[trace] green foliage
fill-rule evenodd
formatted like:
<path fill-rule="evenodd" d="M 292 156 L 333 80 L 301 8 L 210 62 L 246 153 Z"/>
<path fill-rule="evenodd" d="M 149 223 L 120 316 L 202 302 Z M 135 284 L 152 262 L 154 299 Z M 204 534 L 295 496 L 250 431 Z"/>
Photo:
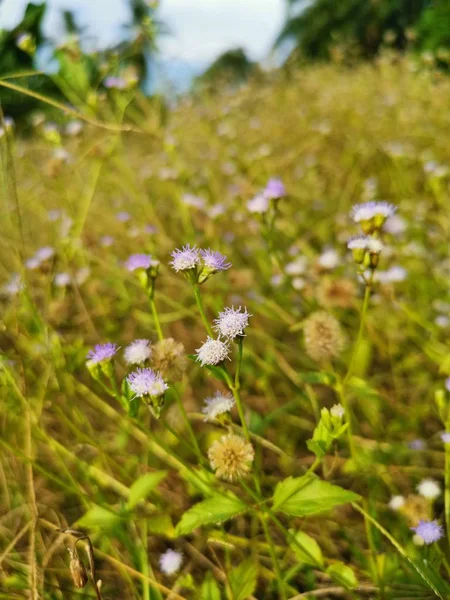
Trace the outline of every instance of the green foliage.
<path fill-rule="evenodd" d="M 226 51 L 215 60 L 197 80 L 197 84 L 212 85 L 222 82 L 235 83 L 239 83 L 245 80 L 251 75 L 258 71 L 256 64 L 249 60 L 245 52 L 241 47 L 235 49 Z"/>
<path fill-rule="evenodd" d="M 219 587 L 217 583 L 213 578 L 210 572 L 208 572 L 205 577 L 200 589 L 200 600 L 221 600 L 221 596 Z"/>
<path fill-rule="evenodd" d="M 273 510 L 283 512 L 292 516 L 304 516 L 316 514 L 330 509 L 341 504 L 357 501 L 360 497 L 355 493 L 321 480 L 314 476 L 306 475 L 298 478 L 289 477 L 277 484 L 273 499 Z"/>
<path fill-rule="evenodd" d="M 166 471 L 155 471 L 157 472 L 148 473 L 142 476 L 135 481 L 130 488 L 129 498 L 127 504 L 127 508 L 130 510 L 134 508 L 140 501 L 145 499 L 152 490 L 166 477 L 167 473 Z"/>
<path fill-rule="evenodd" d="M 326 571 L 332 578 L 336 583 L 343 586 L 348 589 L 352 589 L 358 586 L 358 581 L 355 575 L 353 570 L 347 565 L 341 562 L 335 562 L 328 567 Z"/>
<path fill-rule="evenodd" d="M 336 440 L 340 438 L 348 428 L 348 423 L 342 423 L 342 418 L 332 416 L 329 410 L 324 407 L 321 411 L 321 417 L 319 423 L 314 431 L 312 439 L 307 441 L 308 448 L 315 454 L 317 458 L 322 458 L 329 450 L 334 440 Z"/>
<path fill-rule="evenodd" d="M 229 580 L 234 600 L 245 600 L 254 593 L 256 587 L 258 572 L 258 567 L 252 558 L 242 562 L 238 566 L 233 569 L 229 575 Z"/>
<path fill-rule="evenodd" d="M 316 540 L 304 532 L 299 530 L 298 532 L 290 531 L 292 536 L 290 546 L 299 561 L 306 564 L 314 566 L 318 568 L 323 568 L 324 564 L 324 561 L 321 549 Z"/>
<path fill-rule="evenodd" d="M 219 524 L 236 516 L 246 510 L 246 505 L 231 493 L 226 496 L 216 494 L 205 500 L 195 505 L 185 512 L 177 526 L 177 535 L 185 535 L 204 525 Z"/>

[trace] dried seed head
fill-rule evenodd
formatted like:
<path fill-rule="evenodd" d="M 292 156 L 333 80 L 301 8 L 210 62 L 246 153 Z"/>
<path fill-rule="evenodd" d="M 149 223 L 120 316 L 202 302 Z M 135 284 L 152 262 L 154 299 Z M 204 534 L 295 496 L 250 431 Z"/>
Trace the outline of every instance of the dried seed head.
<path fill-rule="evenodd" d="M 153 347 L 152 361 L 155 369 L 168 381 L 177 381 L 181 379 L 187 368 L 187 361 L 183 344 L 174 340 L 173 338 L 167 338 L 157 342 Z"/>
<path fill-rule="evenodd" d="M 348 308 L 354 305 L 357 294 L 357 289 L 355 283 L 351 280 L 343 278 L 334 279 L 326 278 L 322 280 L 317 295 L 320 305 L 327 308 L 337 307 L 342 308 Z"/>
<path fill-rule="evenodd" d="M 85 587 L 88 581 L 88 576 L 85 568 L 83 564 L 80 559 L 76 550 L 68 547 L 68 551 L 70 555 L 70 563 L 69 567 L 73 583 L 74 583 L 75 587 L 80 589 Z"/>
<path fill-rule="evenodd" d="M 209 449 L 208 455 L 212 468 L 216 471 L 216 475 L 221 478 L 231 481 L 240 479 L 249 473 L 254 457 L 254 451 L 252 445 L 239 435 L 232 434 L 228 434 L 215 441 Z"/>
<path fill-rule="evenodd" d="M 306 351 L 309 356 L 314 360 L 318 362 L 323 362 L 331 360 L 339 356 L 345 345 L 344 337 L 339 322 L 331 315 L 323 311 L 319 311 L 312 314 L 306 321 L 304 327 L 304 335 Z"/>

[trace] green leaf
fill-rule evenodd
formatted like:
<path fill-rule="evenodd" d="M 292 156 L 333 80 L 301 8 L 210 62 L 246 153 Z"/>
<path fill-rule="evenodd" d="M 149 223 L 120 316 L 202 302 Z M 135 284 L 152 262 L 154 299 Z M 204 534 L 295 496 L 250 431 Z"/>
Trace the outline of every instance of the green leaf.
<path fill-rule="evenodd" d="M 298 374 L 298 378 L 301 382 L 311 384 L 320 384 L 329 386 L 333 386 L 337 381 L 336 377 L 334 374 L 326 372 L 310 371 L 312 372 L 300 373 Z"/>
<path fill-rule="evenodd" d="M 122 519 L 119 515 L 109 510 L 98 505 L 95 505 L 85 513 L 77 522 L 77 526 L 89 528 L 108 529 L 112 529 L 118 526 Z"/>
<path fill-rule="evenodd" d="M 204 525 L 220 523 L 234 517 L 246 509 L 246 505 L 235 496 L 231 494 L 226 496 L 216 494 L 211 497 L 191 507 L 182 517 L 176 528 L 177 535 L 185 535 L 190 533 L 198 527 Z"/>
<path fill-rule="evenodd" d="M 152 490 L 166 477 L 167 473 L 166 471 L 156 471 L 154 472 L 148 473 L 142 476 L 135 481 L 130 488 L 129 498 L 126 506 L 128 510 L 133 509 L 141 500 L 145 499 Z"/>
<path fill-rule="evenodd" d="M 317 541 L 303 531 L 299 531 L 295 532 L 290 530 L 292 537 L 292 542 L 290 539 L 290 546 L 299 561 L 304 563 L 322 568 L 324 566 L 322 553 Z"/>
<path fill-rule="evenodd" d="M 348 566 L 341 562 L 335 562 L 328 567 L 326 571 L 332 578 L 335 582 L 343 586 L 348 589 L 352 589 L 358 586 L 358 581 L 352 569 Z"/>
<path fill-rule="evenodd" d="M 313 433 L 312 439 L 307 441 L 307 446 L 318 458 L 322 458 L 326 453 L 332 444 L 334 440 L 339 438 L 346 431 L 348 424 L 346 423 L 342 424 L 341 418 L 331 415 L 330 411 L 326 408 L 321 409 L 321 418 Z"/>
<path fill-rule="evenodd" d="M 246 600 L 251 595 L 252 595 L 256 587 L 258 572 L 258 566 L 251 558 L 241 563 L 235 568 L 232 570 L 229 576 L 229 580 L 234 600 Z"/>
<path fill-rule="evenodd" d="M 166 514 L 162 515 L 157 515 L 147 518 L 147 524 L 148 532 L 154 534 L 159 535 L 163 535 L 169 538 L 173 538 L 175 534 L 175 530 L 170 516 Z"/>
<path fill-rule="evenodd" d="M 208 572 L 204 580 L 200 590 L 200 600 L 221 600 L 221 596 L 219 587 L 217 583 L 213 577 L 211 573 Z"/>
<path fill-rule="evenodd" d="M 276 485 L 273 501 L 273 509 L 294 516 L 306 516 L 322 512 L 344 503 L 357 501 L 360 497 L 355 493 L 331 484 L 311 475 L 307 475 L 297 478 L 289 477 Z"/>

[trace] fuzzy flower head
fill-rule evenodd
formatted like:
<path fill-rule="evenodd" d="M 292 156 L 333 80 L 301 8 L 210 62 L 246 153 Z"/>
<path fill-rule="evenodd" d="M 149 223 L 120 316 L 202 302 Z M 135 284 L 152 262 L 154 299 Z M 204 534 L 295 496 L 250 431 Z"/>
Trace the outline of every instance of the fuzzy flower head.
<path fill-rule="evenodd" d="M 356 264 L 363 264 L 368 267 L 375 268 L 378 263 L 378 257 L 384 247 L 382 242 L 378 239 L 367 235 L 359 235 L 353 237 L 348 241 L 347 246 L 352 251 L 354 260 Z"/>
<path fill-rule="evenodd" d="M 55 251 L 52 247 L 48 246 L 45 246 L 38 249 L 35 254 L 35 258 L 41 262 L 48 260 L 54 256 L 55 252 Z"/>
<path fill-rule="evenodd" d="M 241 306 L 237 309 L 227 307 L 224 311 L 220 312 L 218 318 L 214 320 L 214 328 L 218 333 L 219 335 L 232 340 L 240 336 L 245 336 L 244 332 L 249 323 L 249 319 L 250 315 L 245 307 L 241 310 Z"/>
<path fill-rule="evenodd" d="M 431 500 L 436 499 L 441 493 L 441 489 L 438 483 L 434 480 L 430 478 L 426 478 L 421 481 L 417 486 L 417 490 L 420 495 Z"/>
<path fill-rule="evenodd" d="M 437 541 L 443 537 L 443 531 L 442 526 L 438 524 L 437 520 L 431 521 L 426 521 L 420 520 L 418 526 L 411 528 L 416 534 L 418 536 L 422 539 L 425 544 L 429 544 L 433 543 Z"/>
<path fill-rule="evenodd" d="M 132 272 L 138 269 L 143 269 L 147 270 L 152 264 L 152 259 L 151 255 L 145 254 L 132 254 L 128 259 L 125 264 L 128 271 Z"/>
<path fill-rule="evenodd" d="M 100 363 L 109 362 L 119 349 L 119 348 L 115 343 L 107 342 L 108 343 L 94 345 L 96 346 L 88 352 L 87 357 L 88 365 L 92 366 Z"/>
<path fill-rule="evenodd" d="M 397 511 L 401 509 L 405 504 L 405 500 L 404 496 L 400 495 L 394 495 L 396 496 L 392 496 L 388 504 L 389 508 L 392 510 Z"/>
<path fill-rule="evenodd" d="M 229 357 L 229 344 L 218 339 L 214 339 L 208 336 L 207 340 L 200 348 L 196 350 L 197 355 L 197 359 L 201 364 L 202 366 L 209 365 L 216 365 L 222 362 Z"/>
<path fill-rule="evenodd" d="M 139 368 L 129 375 L 127 379 L 130 388 L 134 393 L 136 397 L 141 397 L 148 396 L 153 398 L 157 398 L 163 396 L 168 387 L 161 375 L 149 368 Z"/>
<path fill-rule="evenodd" d="M 247 202 L 247 208 L 250 213 L 257 214 L 264 214 L 268 212 L 270 205 L 270 201 L 268 197 L 263 194 L 259 194 Z"/>
<path fill-rule="evenodd" d="M 394 205 L 384 201 L 372 201 L 360 204 L 354 206 L 351 212 L 351 217 L 355 223 L 359 223 L 364 233 L 369 234 L 380 230 L 387 218 L 391 217 L 397 209 Z"/>
<path fill-rule="evenodd" d="M 442 432 L 440 436 L 443 443 L 446 444 L 450 444 L 450 432 Z"/>
<path fill-rule="evenodd" d="M 336 404 L 331 407 L 330 412 L 331 416 L 337 418 L 341 419 L 344 417 L 345 413 L 344 407 L 339 403 L 340 404 Z"/>
<path fill-rule="evenodd" d="M 306 352 L 312 359 L 318 362 L 325 362 L 333 359 L 340 355 L 345 345 L 345 339 L 338 321 L 331 315 L 323 311 L 318 311 L 309 316 L 304 325 L 304 337 Z"/>
<path fill-rule="evenodd" d="M 125 360 L 128 365 L 138 365 L 142 364 L 151 357 L 152 351 L 149 340 L 145 339 L 137 339 L 130 344 L 125 348 L 124 355 Z"/>
<path fill-rule="evenodd" d="M 217 477 L 233 482 L 242 478 L 247 475 L 250 471 L 254 456 L 254 451 L 251 444 L 241 436 L 233 434 L 223 436 L 212 444 L 208 451 L 208 456 L 211 466 L 215 471 Z"/>
<path fill-rule="evenodd" d="M 171 254 L 173 259 L 170 263 L 175 271 L 184 273 L 195 281 L 197 277 L 197 266 L 199 265 L 200 261 L 199 249 L 195 246 L 191 247 L 190 244 L 187 244 L 180 249 L 175 249 Z"/>
<path fill-rule="evenodd" d="M 445 386 L 446 390 L 450 392 L 450 377 L 447 377 L 445 381 Z"/>
<path fill-rule="evenodd" d="M 208 248 L 200 250 L 202 261 L 202 267 L 199 276 L 199 283 L 203 283 L 213 275 L 218 272 L 227 270 L 231 267 L 231 263 L 227 262 L 227 257 L 218 251 L 215 251 Z"/>
<path fill-rule="evenodd" d="M 266 198 L 270 199 L 274 199 L 274 200 L 282 198 L 286 196 L 286 190 L 284 185 L 282 181 L 278 178 L 270 178 L 265 188 L 263 193 Z"/>
<path fill-rule="evenodd" d="M 176 573 L 180 570 L 182 564 L 183 558 L 183 554 L 171 549 L 169 549 L 161 555 L 159 559 L 159 563 L 161 571 L 166 575 L 172 575 Z"/>
<path fill-rule="evenodd" d="M 212 420 L 225 413 L 231 410 L 235 403 L 233 396 L 229 393 L 225 394 L 219 391 L 217 391 L 214 396 L 205 398 L 205 404 L 202 409 L 202 411 L 205 416 L 205 421 Z"/>

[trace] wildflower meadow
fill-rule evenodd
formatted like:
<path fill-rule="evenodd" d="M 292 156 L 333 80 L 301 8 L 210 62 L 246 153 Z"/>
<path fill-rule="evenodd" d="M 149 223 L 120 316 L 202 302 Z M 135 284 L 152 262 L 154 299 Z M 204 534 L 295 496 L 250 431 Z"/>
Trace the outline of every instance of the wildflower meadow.
<path fill-rule="evenodd" d="M 427 62 L 385 52 L 374 63 L 349 67 L 336 63 L 263 72 L 241 85 L 199 89 L 164 106 L 128 84 L 110 81 L 90 104 L 74 106 L 36 94 L 43 107 L 21 129 L 5 114 L 1 120 L 2 195 L 0 297 L 0 599 L 187 600 L 450 599 L 450 309 L 449 112 L 450 78 Z M 21 78 L 0 80 L 18 89 Z"/>

